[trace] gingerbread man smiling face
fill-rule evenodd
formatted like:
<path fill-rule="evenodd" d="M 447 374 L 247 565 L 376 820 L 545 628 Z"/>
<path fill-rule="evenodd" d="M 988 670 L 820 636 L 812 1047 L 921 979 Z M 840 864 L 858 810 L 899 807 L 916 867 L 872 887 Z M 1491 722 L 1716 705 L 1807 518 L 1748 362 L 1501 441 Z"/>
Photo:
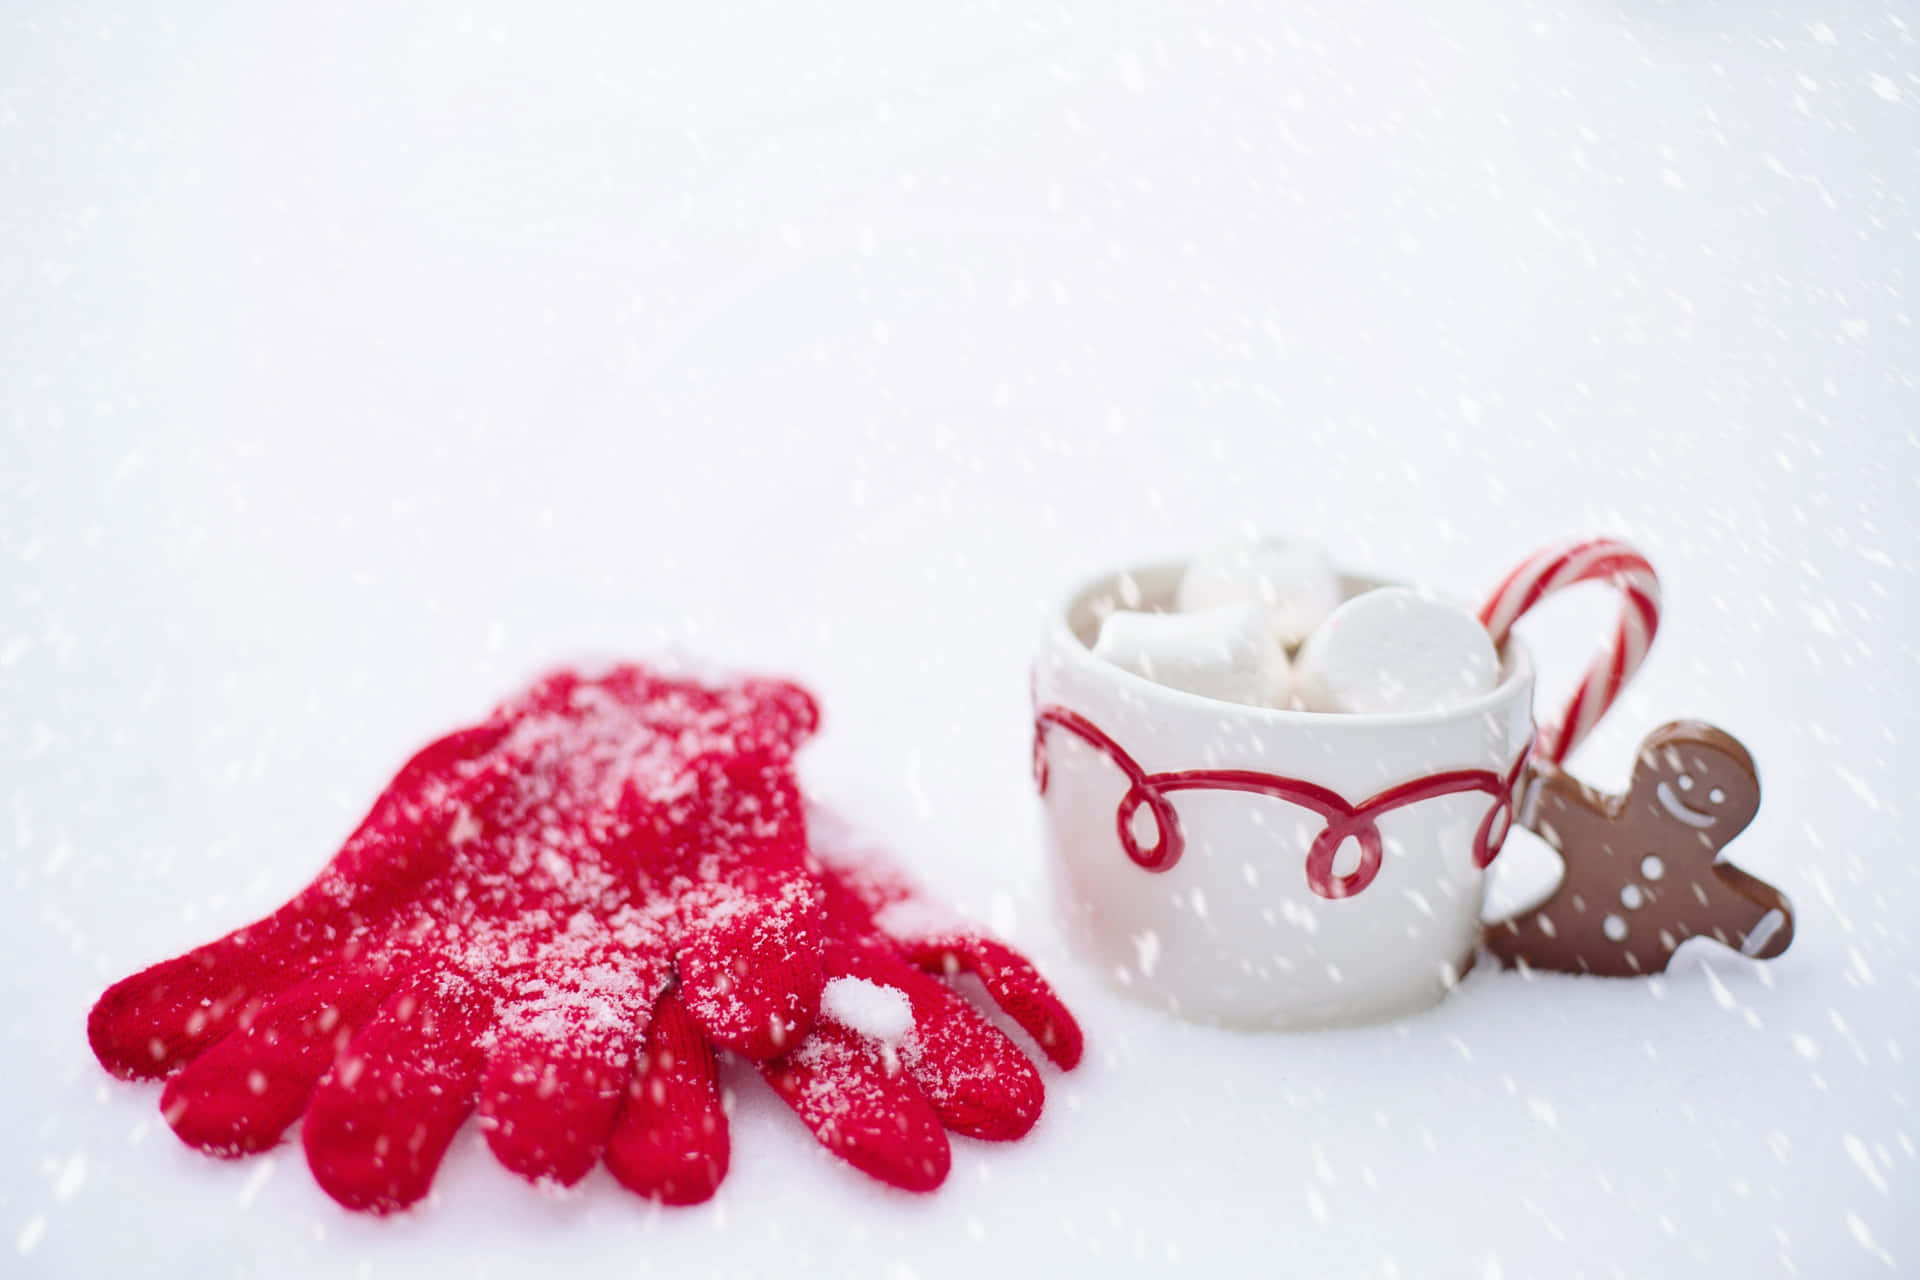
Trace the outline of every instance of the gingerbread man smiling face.
<path fill-rule="evenodd" d="M 1718 858 L 1722 849 L 1751 822 L 1759 807 L 1760 790 L 1752 759 L 1737 739 L 1706 724 L 1684 721 L 1663 726 L 1642 743 L 1627 794 L 1613 797 L 1589 788 L 1551 764 L 1537 763 L 1523 818 L 1567 863 L 1563 882 L 1537 907 L 1487 929 L 1488 948 L 1506 965 L 1611 976 L 1632 976 L 1663 971 L 1682 942 L 1697 936 L 1711 937 L 1754 958 L 1771 958 L 1786 950 L 1793 936 L 1792 904 L 1776 889 Z"/>

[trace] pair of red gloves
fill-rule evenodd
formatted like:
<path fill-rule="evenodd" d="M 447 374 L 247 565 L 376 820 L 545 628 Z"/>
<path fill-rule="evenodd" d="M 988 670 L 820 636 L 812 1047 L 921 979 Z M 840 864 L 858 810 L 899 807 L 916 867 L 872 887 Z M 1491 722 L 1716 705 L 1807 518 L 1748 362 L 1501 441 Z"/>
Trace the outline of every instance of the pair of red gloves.
<path fill-rule="evenodd" d="M 1079 1027 L 1027 960 L 927 903 L 889 861 L 800 797 L 791 756 L 817 723 L 813 698 L 792 683 L 753 679 L 712 685 L 627 665 L 589 675 L 563 670 L 411 758 L 316 880 L 268 918 L 113 985 L 92 1010 L 87 1031 L 98 1060 L 124 1078 L 167 1077 L 162 1113 L 182 1140 L 214 1154 L 240 1156 L 273 1147 L 296 1119 L 315 1180 L 346 1207 L 389 1212 L 422 1198 L 455 1132 L 477 1106 L 487 1141 L 503 1165 L 529 1178 L 574 1184 L 601 1159 L 628 1188 L 671 1204 L 711 1197 L 726 1172 L 729 1146 L 714 1049 L 744 1054 L 827 1148 L 877 1179 L 915 1191 L 935 1188 L 949 1169 L 946 1129 L 987 1140 L 1019 1138 L 1036 1122 L 1045 1091 L 1034 1065 L 985 1017 L 932 974 L 976 973 L 993 999 L 1062 1068 L 1081 1056 Z"/>

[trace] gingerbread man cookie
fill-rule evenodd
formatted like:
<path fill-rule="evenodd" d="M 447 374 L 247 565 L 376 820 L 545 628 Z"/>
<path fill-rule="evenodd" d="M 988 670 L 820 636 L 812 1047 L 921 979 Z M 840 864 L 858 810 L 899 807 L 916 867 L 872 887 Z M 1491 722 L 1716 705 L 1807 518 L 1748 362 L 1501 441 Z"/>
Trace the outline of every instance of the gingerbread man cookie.
<path fill-rule="evenodd" d="M 1734 737 L 1703 722 L 1683 721 L 1665 725 L 1643 740 L 1627 794 L 1614 797 L 1589 788 L 1550 763 L 1534 762 L 1521 820 L 1561 854 L 1567 868 L 1561 884 L 1541 905 L 1488 928 L 1485 943 L 1503 965 L 1611 976 L 1634 976 L 1663 971 L 1682 942 L 1696 936 L 1710 937 L 1753 958 L 1770 958 L 1785 952 L 1793 937 L 1792 905 L 1778 889 L 1717 858 L 1724 847 L 1751 822 L 1759 807 L 1760 789 L 1752 757 Z"/>

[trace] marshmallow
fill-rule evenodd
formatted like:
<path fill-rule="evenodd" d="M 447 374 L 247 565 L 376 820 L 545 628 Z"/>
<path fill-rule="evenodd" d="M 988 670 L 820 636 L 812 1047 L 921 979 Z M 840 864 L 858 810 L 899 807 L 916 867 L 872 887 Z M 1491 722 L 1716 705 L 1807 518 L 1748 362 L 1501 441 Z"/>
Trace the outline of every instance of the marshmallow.
<path fill-rule="evenodd" d="M 1309 636 L 1295 660 L 1295 691 L 1304 708 L 1313 711 L 1373 714 L 1437 711 L 1462 705 L 1494 689 L 1499 677 L 1499 661 L 1487 631 L 1470 612 L 1405 588 L 1392 587 L 1369 591 L 1342 604 Z"/>
<path fill-rule="evenodd" d="M 1299 644 L 1341 602 L 1338 576 L 1323 552 L 1310 544 L 1273 541 L 1224 547 L 1200 556 L 1187 567 L 1176 592 L 1176 606 L 1182 611 L 1205 609 L 1230 603 L 1257 602 L 1265 606 L 1269 628 L 1288 648 Z"/>
<path fill-rule="evenodd" d="M 1290 693 L 1290 673 L 1286 654 L 1267 628 L 1265 610 L 1249 602 L 1189 613 L 1114 612 L 1105 619 L 1093 651 L 1095 655 L 1159 684 L 1209 698 L 1255 706 L 1285 706 Z"/>

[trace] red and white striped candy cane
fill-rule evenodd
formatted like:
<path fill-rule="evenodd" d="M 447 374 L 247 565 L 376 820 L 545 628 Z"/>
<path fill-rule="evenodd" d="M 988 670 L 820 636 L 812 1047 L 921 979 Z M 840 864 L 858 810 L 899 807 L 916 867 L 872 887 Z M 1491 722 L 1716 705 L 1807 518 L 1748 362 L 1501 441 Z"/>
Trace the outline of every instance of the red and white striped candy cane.
<path fill-rule="evenodd" d="M 1542 729 L 1536 749 L 1545 760 L 1558 763 L 1588 734 L 1608 710 L 1645 657 L 1659 624 L 1661 592 L 1657 576 L 1646 558 L 1627 544 L 1605 538 L 1593 538 L 1540 551 L 1516 567 L 1491 595 L 1479 615 L 1497 647 L 1504 644 L 1515 622 L 1548 595 L 1567 586 L 1590 581 L 1605 581 L 1618 588 L 1623 598 L 1622 613 L 1609 641 L 1585 673 L 1561 720 Z"/>

